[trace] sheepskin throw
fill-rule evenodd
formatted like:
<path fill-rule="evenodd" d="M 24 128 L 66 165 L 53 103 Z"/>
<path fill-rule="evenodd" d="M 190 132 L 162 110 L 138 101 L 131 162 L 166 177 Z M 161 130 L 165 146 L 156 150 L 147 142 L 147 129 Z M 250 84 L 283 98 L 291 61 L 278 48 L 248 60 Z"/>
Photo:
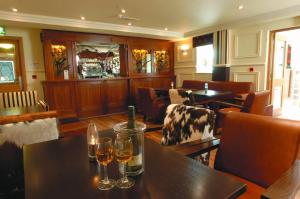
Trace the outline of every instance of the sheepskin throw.
<path fill-rule="evenodd" d="M 2 125 L 0 125 L 0 147 L 3 143 L 8 142 L 13 143 L 19 147 L 22 148 L 23 145 L 32 144 L 51 140 L 58 139 L 59 135 L 56 118 L 47 118 L 45 119 L 41 119 L 35 120 L 31 122 L 21 122 Z"/>

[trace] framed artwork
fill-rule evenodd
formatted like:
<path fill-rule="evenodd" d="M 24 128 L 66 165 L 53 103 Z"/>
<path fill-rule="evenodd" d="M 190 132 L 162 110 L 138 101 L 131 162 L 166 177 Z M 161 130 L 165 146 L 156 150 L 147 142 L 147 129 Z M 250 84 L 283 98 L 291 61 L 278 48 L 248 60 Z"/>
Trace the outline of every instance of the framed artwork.
<path fill-rule="evenodd" d="M 8 83 L 15 82 L 15 75 L 14 62 L 12 61 L 6 61 L 0 60 L 0 83 Z"/>

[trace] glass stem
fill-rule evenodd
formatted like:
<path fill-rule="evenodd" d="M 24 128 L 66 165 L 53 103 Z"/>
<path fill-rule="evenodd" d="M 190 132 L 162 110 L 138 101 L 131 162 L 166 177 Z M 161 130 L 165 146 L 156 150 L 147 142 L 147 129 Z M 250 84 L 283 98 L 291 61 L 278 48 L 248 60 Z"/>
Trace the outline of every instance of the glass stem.
<path fill-rule="evenodd" d="M 108 184 L 109 180 L 108 181 L 107 167 L 106 165 L 102 165 L 104 166 L 104 177 L 103 182 L 106 184 Z"/>
<path fill-rule="evenodd" d="M 128 182 L 128 180 L 126 172 L 126 164 L 122 164 L 123 166 L 123 180 L 121 181 L 125 182 L 123 183 Z"/>

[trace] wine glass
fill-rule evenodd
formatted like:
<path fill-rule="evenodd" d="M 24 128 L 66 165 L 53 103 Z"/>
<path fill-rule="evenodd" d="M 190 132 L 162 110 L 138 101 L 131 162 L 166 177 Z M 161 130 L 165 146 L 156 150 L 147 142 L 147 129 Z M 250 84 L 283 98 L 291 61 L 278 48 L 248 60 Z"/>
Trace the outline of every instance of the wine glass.
<path fill-rule="evenodd" d="M 132 159 L 133 153 L 133 146 L 131 138 L 128 136 L 117 134 L 114 145 L 114 151 L 116 160 L 119 162 L 122 167 L 121 171 L 122 175 L 122 178 L 118 180 L 117 181 L 116 185 L 120 188 L 129 188 L 133 186 L 134 184 L 134 180 L 127 178 L 126 171 L 126 163 L 130 160 Z"/>
<path fill-rule="evenodd" d="M 107 190 L 112 189 L 115 185 L 115 181 L 111 179 L 108 179 L 107 169 L 107 165 L 113 160 L 113 148 L 112 139 L 107 137 L 103 137 L 105 138 L 99 138 L 97 143 L 96 146 L 96 158 L 98 163 L 104 166 L 104 175 L 103 180 L 100 181 L 98 187 L 101 190 Z"/>

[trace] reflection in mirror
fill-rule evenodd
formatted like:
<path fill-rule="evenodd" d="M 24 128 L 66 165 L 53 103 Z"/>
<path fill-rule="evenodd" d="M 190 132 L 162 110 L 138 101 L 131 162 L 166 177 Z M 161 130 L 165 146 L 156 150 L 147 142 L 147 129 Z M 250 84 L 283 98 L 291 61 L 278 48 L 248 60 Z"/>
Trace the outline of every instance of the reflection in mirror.
<path fill-rule="evenodd" d="M 120 46 L 117 44 L 111 44 L 82 42 L 76 44 L 76 60 L 78 68 L 78 79 L 93 78 L 109 78 L 116 77 L 120 75 Z"/>
<path fill-rule="evenodd" d="M 150 51 L 142 49 L 134 49 L 132 50 L 133 64 L 134 68 L 136 68 L 136 71 L 139 73 L 152 73 L 152 56 Z"/>
<path fill-rule="evenodd" d="M 0 43 L 0 83 L 9 83 L 16 82 L 15 62 L 16 57 L 15 52 L 15 45 L 10 43 Z"/>

